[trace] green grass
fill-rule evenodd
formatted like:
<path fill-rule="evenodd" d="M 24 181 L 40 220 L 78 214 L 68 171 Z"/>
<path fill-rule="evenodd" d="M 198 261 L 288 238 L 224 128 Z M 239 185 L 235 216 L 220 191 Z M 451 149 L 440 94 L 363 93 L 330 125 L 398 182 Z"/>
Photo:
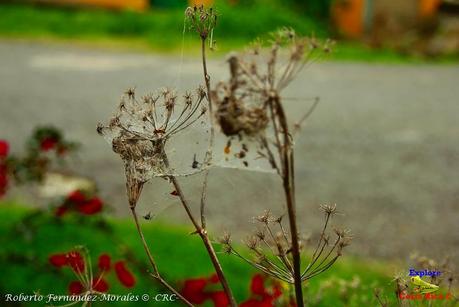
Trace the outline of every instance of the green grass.
<path fill-rule="evenodd" d="M 153 10 L 143 13 L 128 11 L 110 11 L 93 9 L 59 8 L 47 6 L 15 5 L 0 5 L 0 36 L 4 39 L 22 39 L 46 41 L 60 41 L 132 50 L 180 53 L 184 44 L 187 53 L 198 53 L 199 49 L 198 40 L 189 33 L 183 34 L 183 9 Z M 268 1 L 263 5 L 256 3 L 250 6 L 229 6 L 222 1 L 217 1 L 216 7 L 219 13 L 218 25 L 214 36 L 217 41 L 218 52 L 213 54 L 220 55 L 234 49 L 241 48 L 258 37 L 284 26 L 291 27 L 301 34 L 322 37 L 330 37 L 329 26 L 324 22 L 308 17 L 301 13 L 288 8 L 274 1 Z M 404 56 L 390 50 L 372 50 L 359 43 L 340 43 L 338 49 L 330 59 L 389 62 L 425 62 L 426 58 L 418 58 L 411 56 Z M 449 62 L 457 60 L 456 56 L 436 58 L 434 62 Z"/>
<path fill-rule="evenodd" d="M 55 269 L 48 262 L 48 256 L 53 253 L 69 251 L 75 246 L 82 245 L 88 248 L 92 261 L 97 261 L 97 257 L 102 253 L 109 253 L 113 259 L 129 259 L 130 267 L 134 272 L 138 281 L 134 289 L 129 290 L 120 286 L 112 276 L 108 280 L 112 286 L 110 293 L 125 294 L 129 293 L 138 294 L 148 293 L 152 295 L 164 291 L 144 272 L 148 267 L 146 258 L 133 224 L 130 220 L 101 217 L 85 217 L 70 215 L 60 219 L 53 216 L 50 212 L 18 206 L 13 203 L 3 202 L 0 206 L 0 273 L 2 277 L 0 283 L 0 293 L 20 293 L 31 294 L 38 290 L 42 295 L 52 294 L 67 294 L 67 284 L 75 279 L 69 269 Z M 308 298 L 313 306 L 374 306 L 373 289 L 378 286 L 386 289 L 387 293 L 391 293 L 390 270 L 386 264 L 345 256 L 330 270 L 307 283 Z M 151 221 L 143 223 L 147 240 L 151 243 L 151 248 L 165 279 L 176 285 L 186 278 L 210 275 L 213 271 L 199 238 L 189 235 L 191 229 L 183 226 L 173 226 Z M 249 279 L 256 271 L 234 257 L 220 254 L 222 265 L 237 299 L 241 301 L 248 297 Z M 356 277 L 361 280 L 357 288 L 343 292 L 341 279 L 349 281 Z M 327 282 L 330 287 L 325 287 L 320 303 L 314 302 L 320 290 Z M 115 305 L 130 305 L 119 303 Z"/>
<path fill-rule="evenodd" d="M 106 41 L 115 40 L 124 41 L 125 44 L 150 48 L 157 50 L 179 49 L 181 47 L 184 17 L 182 9 L 158 10 L 153 10 L 143 13 L 128 11 L 114 11 L 43 7 L 16 5 L 0 5 L 0 34 L 5 37 L 54 38 L 65 39 L 77 39 L 87 41 L 101 39 Z M 300 33 L 316 33 L 320 35 L 325 35 L 327 31 L 322 30 L 322 26 L 313 21 L 279 6 L 254 6 L 249 9 L 245 8 L 231 8 L 222 3 L 217 5 L 220 17 L 215 36 L 222 46 L 229 48 L 242 45 L 256 38 L 261 33 L 267 33 L 283 26 L 289 26 L 294 28 Z"/>

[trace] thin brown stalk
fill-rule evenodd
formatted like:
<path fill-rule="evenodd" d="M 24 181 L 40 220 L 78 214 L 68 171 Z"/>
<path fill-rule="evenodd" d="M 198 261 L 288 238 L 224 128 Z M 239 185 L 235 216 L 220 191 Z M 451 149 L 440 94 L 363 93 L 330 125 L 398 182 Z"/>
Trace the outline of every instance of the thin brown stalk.
<path fill-rule="evenodd" d="M 150 275 L 157 280 L 161 284 L 178 297 L 185 305 L 190 306 L 194 306 L 185 298 L 174 288 L 161 277 L 159 270 L 144 236 L 135 208 L 135 206 L 131 206 L 130 208 L 135 222 L 137 231 L 140 237 L 145 251 L 148 257 L 150 263 L 153 269 L 153 274 Z"/>
<path fill-rule="evenodd" d="M 296 221 L 296 214 L 293 179 L 294 179 L 293 166 L 293 152 L 291 148 L 290 135 L 287 120 L 282 106 L 279 97 L 277 96 L 271 98 L 270 104 L 274 104 L 275 114 L 277 117 L 283 137 L 283 141 L 282 148 L 279 149 L 282 155 L 283 170 L 282 175 L 283 186 L 286 199 L 287 208 L 291 237 L 293 264 L 294 276 L 294 282 L 296 301 L 298 307 L 304 307 L 302 286 L 301 269 L 301 262 L 299 242 L 298 233 L 298 229 Z M 276 135 L 280 131 L 275 131 Z"/>
<path fill-rule="evenodd" d="M 182 203 L 186 210 L 190 219 L 191 219 L 207 250 L 220 281 L 229 300 L 232 307 L 236 307 L 237 305 L 231 290 L 229 286 L 213 247 L 209 239 L 206 229 L 205 208 L 207 200 L 207 188 L 208 184 L 209 170 L 206 170 L 204 176 L 202 188 L 200 208 L 201 226 L 197 223 L 189 209 L 189 206 L 185 197 L 176 178 L 173 178 L 172 180 L 180 198 Z M 208 110 L 210 126 L 210 134 L 209 145 L 205 159 L 205 164 L 210 164 L 212 159 L 212 150 L 214 145 L 215 131 L 213 120 L 213 109 L 210 82 L 210 76 L 207 71 L 206 48 L 206 37 L 201 36 L 201 52 L 202 58 L 203 74 L 206 86 L 206 94 L 208 102 Z"/>
<path fill-rule="evenodd" d="M 213 121 L 213 109 L 211 97 L 210 81 L 210 77 L 207 70 L 206 51 L 206 38 L 201 37 L 201 46 L 202 62 L 204 78 L 206 86 L 208 105 L 209 111 L 210 133 L 209 146 L 206 155 L 205 160 L 205 164 L 209 164 L 212 159 L 212 150 L 214 145 L 215 131 Z M 207 188 L 208 184 L 209 170 L 206 170 L 204 176 L 202 188 L 200 208 L 201 220 L 201 224 L 202 228 L 206 229 L 205 208 L 207 200 Z"/>
<path fill-rule="evenodd" d="M 204 244 L 213 265 L 219 278 L 221 284 L 229 300 L 232 307 L 236 307 L 237 305 L 231 290 L 225 276 L 224 275 L 223 270 L 220 264 L 215 251 L 208 236 L 207 232 L 198 222 L 194 217 L 187 199 L 186 199 L 179 183 L 176 177 L 170 176 L 170 180 L 171 180 L 183 206 L 185 210 L 195 229 L 195 233 L 200 236 Z"/>

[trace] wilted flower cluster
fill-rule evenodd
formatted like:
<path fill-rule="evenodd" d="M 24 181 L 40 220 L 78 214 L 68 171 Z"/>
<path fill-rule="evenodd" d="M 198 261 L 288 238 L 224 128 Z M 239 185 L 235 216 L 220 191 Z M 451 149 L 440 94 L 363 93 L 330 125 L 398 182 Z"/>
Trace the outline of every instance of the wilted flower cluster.
<path fill-rule="evenodd" d="M 282 99 L 281 92 L 296 76 L 305 65 L 316 58 L 316 53 L 329 51 L 330 42 L 320 45 L 315 39 L 297 36 L 293 30 L 285 29 L 274 34 L 271 44 L 267 51 L 258 44 L 244 54 L 231 54 L 228 59 L 230 75 L 229 81 L 219 82 L 212 92 L 212 101 L 217 105 L 215 114 L 216 120 L 222 131 L 228 137 L 237 136 L 241 137 L 246 136 L 254 138 L 259 144 L 259 154 L 270 161 L 271 165 L 275 168 L 275 158 L 270 148 L 270 142 L 267 130 L 271 123 L 273 139 L 283 132 L 277 118 L 280 112 L 278 105 Z"/>
<path fill-rule="evenodd" d="M 128 288 L 132 288 L 136 282 L 134 275 L 129 270 L 126 265 L 125 261 L 120 260 L 112 264 L 111 256 L 105 253 L 99 256 L 97 266 L 97 273 L 95 276 L 90 263 L 88 253 L 84 248 L 76 248 L 76 249 L 66 253 L 59 253 L 48 256 L 50 264 L 57 268 L 62 268 L 67 266 L 71 268 L 78 278 L 78 280 L 73 281 L 68 285 L 69 293 L 74 295 L 86 293 L 106 293 L 109 289 L 109 284 L 107 280 L 108 275 L 112 268 L 112 266 L 119 282 L 124 286 Z"/>
<path fill-rule="evenodd" d="M 224 251 L 228 253 L 236 255 L 256 268 L 269 275 L 289 283 L 294 283 L 292 259 L 291 253 L 292 249 L 290 235 L 283 225 L 283 216 L 274 218 L 268 210 L 264 214 L 257 217 L 255 219 L 259 226 L 253 235 L 247 238 L 245 243 L 249 249 L 253 253 L 254 259 L 249 259 L 234 249 L 229 235 L 225 235 L 220 241 L 223 245 Z M 343 249 L 350 243 L 351 237 L 348 230 L 333 229 L 336 236 L 334 240 L 326 233 L 331 216 L 336 212 L 336 206 L 325 205 L 321 207 L 325 213 L 325 220 L 323 228 L 316 246 L 313 251 L 310 262 L 302 272 L 301 277 L 303 282 L 325 271 L 333 265 L 334 263 L 342 254 Z M 308 240 L 301 240 L 299 245 L 303 250 Z"/>
<path fill-rule="evenodd" d="M 174 91 L 166 88 L 157 93 L 144 96 L 138 101 L 133 89 L 127 90 L 123 96 L 116 112 L 107 125 L 99 124 L 97 128 L 98 133 L 104 136 L 111 143 L 113 151 L 119 154 L 124 163 L 129 200 L 131 207 L 136 204 L 144 183 L 155 176 L 161 177 L 170 175 L 170 169 L 165 150 L 166 144 L 170 137 L 189 127 L 197 121 L 206 113 L 207 109 L 202 102 L 206 95 L 205 91 L 202 87 L 198 87 L 194 94 L 188 92 L 182 97 L 178 97 Z"/>

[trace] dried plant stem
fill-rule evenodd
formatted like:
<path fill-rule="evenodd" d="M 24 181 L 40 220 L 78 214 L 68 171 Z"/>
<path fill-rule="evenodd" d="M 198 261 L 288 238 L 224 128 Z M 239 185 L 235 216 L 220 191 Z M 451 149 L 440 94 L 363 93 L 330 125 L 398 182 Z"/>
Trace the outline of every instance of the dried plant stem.
<path fill-rule="evenodd" d="M 170 180 L 171 180 L 183 206 L 188 216 L 192 223 L 195 228 L 195 233 L 197 233 L 201 238 L 209 255 L 209 256 L 218 276 L 221 284 L 229 300 L 232 307 L 236 307 L 237 305 L 231 290 L 226 279 L 224 275 L 223 270 L 220 264 L 215 251 L 208 236 L 207 232 L 198 222 L 194 217 L 187 199 L 186 199 L 179 183 L 176 177 L 170 176 Z"/>
<path fill-rule="evenodd" d="M 174 177 L 173 182 L 175 187 L 181 200 L 183 205 L 187 211 L 187 212 L 203 242 L 207 250 L 220 281 L 229 300 L 232 307 L 236 307 L 237 304 L 223 272 L 223 270 L 216 255 L 215 251 L 209 239 L 206 229 L 205 208 L 207 200 L 207 193 L 209 170 L 206 170 L 204 176 L 202 189 L 200 209 L 201 221 L 201 226 L 199 226 L 193 217 L 186 199 L 181 191 L 178 181 Z M 205 164 L 209 165 L 212 160 L 212 152 L 214 144 L 215 134 L 215 130 L 213 120 L 213 108 L 211 95 L 210 76 L 207 71 L 206 50 L 206 42 L 207 36 L 201 36 L 201 49 L 203 72 L 206 88 L 206 97 L 208 101 L 208 109 L 210 129 L 209 147 L 206 153 Z"/>
<path fill-rule="evenodd" d="M 212 157 L 212 150 L 214 145 L 215 131 L 213 121 L 213 109 L 211 97 L 210 78 L 207 70 L 206 53 L 206 38 L 201 36 L 201 49 L 202 59 L 203 73 L 206 86 L 206 94 L 208 102 L 208 109 L 210 128 L 210 133 L 209 146 L 205 158 L 204 163 L 208 165 L 211 163 Z M 201 220 L 201 224 L 202 228 L 206 229 L 205 208 L 207 197 L 207 188 L 208 184 L 209 170 L 206 170 L 204 176 L 202 188 L 201 201 L 200 208 Z"/>
<path fill-rule="evenodd" d="M 293 272 L 296 302 L 298 307 L 304 307 L 302 287 L 301 268 L 301 260 L 298 233 L 298 229 L 296 221 L 296 213 L 294 191 L 294 178 L 293 151 L 291 147 L 290 136 L 288 125 L 284 110 L 279 97 L 275 95 L 275 97 L 270 98 L 270 103 L 273 107 L 280 127 L 275 126 L 275 133 L 277 136 L 280 132 L 283 136 L 282 142 L 278 145 L 282 163 L 282 174 L 283 187 L 286 199 L 287 210 L 291 236 L 293 264 Z"/>
<path fill-rule="evenodd" d="M 136 226 L 137 231 L 140 237 L 145 251 L 148 257 L 150 263 L 153 269 L 153 274 L 150 275 L 156 279 L 156 280 L 170 291 L 176 295 L 185 305 L 190 306 L 194 306 L 186 299 L 175 289 L 160 276 L 159 270 L 148 245 L 145 239 L 135 208 L 135 206 L 130 206 L 131 212 L 133 216 Z"/>

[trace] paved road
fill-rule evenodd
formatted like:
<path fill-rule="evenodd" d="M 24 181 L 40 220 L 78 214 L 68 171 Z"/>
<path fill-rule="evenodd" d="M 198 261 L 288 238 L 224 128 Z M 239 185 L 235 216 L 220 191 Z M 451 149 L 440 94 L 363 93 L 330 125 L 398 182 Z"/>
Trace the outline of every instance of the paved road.
<path fill-rule="evenodd" d="M 302 73 L 286 95 L 293 97 L 321 97 L 321 103 L 305 127 L 297 144 L 297 183 L 300 223 L 303 230 L 317 232 L 321 221 L 321 214 L 317 209 L 320 203 L 337 203 L 344 215 L 338 217 L 336 223 L 351 228 L 355 236 L 354 253 L 386 257 L 401 256 L 405 258 L 413 251 L 437 257 L 458 253 L 459 239 L 459 66 L 403 65 L 383 65 L 352 63 L 321 63 L 313 66 Z M 0 136 L 11 140 L 17 149 L 35 125 L 51 123 L 62 128 L 69 137 L 79 140 L 84 146 L 77 162 L 77 172 L 96 178 L 103 196 L 113 204 L 118 214 L 126 214 L 122 165 L 107 144 L 94 132 L 97 122 L 107 119 L 113 110 L 122 91 L 130 86 L 137 86 L 137 92 L 143 92 L 177 82 L 177 76 L 181 76 L 181 85 L 194 86 L 200 82 L 200 68 L 195 59 L 185 58 L 182 66 L 176 57 L 105 52 L 66 46 L 50 46 L 28 43 L 0 42 Z M 252 228 L 251 217 L 268 207 L 278 213 L 281 200 L 276 177 L 268 174 L 227 169 L 215 169 L 212 173 L 209 216 L 213 230 L 218 233 L 226 228 L 240 235 Z M 171 218 L 179 223 L 183 218 L 183 213 L 164 182 L 159 180 L 149 185 L 142 199 L 141 210 L 157 212 L 161 218 Z M 224 78 L 225 68 L 224 60 L 213 60 L 209 65 L 215 79 Z M 287 110 L 294 116 L 307 107 L 307 103 L 292 99 Z M 182 179 L 189 193 L 196 197 L 199 189 L 195 179 Z M 178 151 L 188 150 L 185 142 L 176 146 Z"/>

